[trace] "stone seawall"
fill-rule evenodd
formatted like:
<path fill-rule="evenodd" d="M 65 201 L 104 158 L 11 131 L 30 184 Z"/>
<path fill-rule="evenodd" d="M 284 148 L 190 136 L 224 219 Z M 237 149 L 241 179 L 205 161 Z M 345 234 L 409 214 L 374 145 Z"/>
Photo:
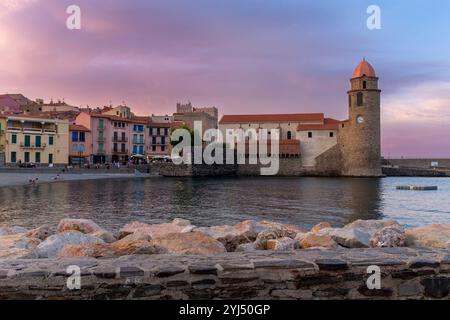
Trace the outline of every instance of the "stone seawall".
<path fill-rule="evenodd" d="M 0 260 L 0 299 L 442 299 L 449 300 L 450 276 L 450 255 L 448 251 L 410 248 L 373 248 L 371 249 L 355 249 L 307 250 L 287 252 L 262 251 L 239 253 L 227 253 L 211 256 L 173 255 L 134 255 L 111 259 L 77 258 L 26 260 Z M 81 290 L 69 290 L 66 285 L 68 277 L 67 267 L 75 264 L 81 268 Z M 381 268 L 381 289 L 367 289 L 366 280 L 369 276 L 366 269 L 373 264 Z"/>

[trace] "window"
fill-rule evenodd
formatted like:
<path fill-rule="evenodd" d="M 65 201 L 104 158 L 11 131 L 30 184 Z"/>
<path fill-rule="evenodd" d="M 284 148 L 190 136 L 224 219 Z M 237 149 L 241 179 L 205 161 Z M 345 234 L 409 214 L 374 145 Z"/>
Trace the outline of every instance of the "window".
<path fill-rule="evenodd" d="M 78 145 L 77 144 L 73 144 L 72 147 L 72 151 L 73 153 L 77 153 L 78 151 Z"/>
<path fill-rule="evenodd" d="M 12 144 L 17 144 L 17 135 L 16 134 L 12 134 L 11 140 Z"/>
<path fill-rule="evenodd" d="M 138 150 L 137 145 L 133 145 L 133 155 L 136 155 Z"/>
<path fill-rule="evenodd" d="M 103 143 L 99 143 L 98 146 L 98 151 L 99 153 L 103 153 L 104 151 L 104 144 Z"/>
<path fill-rule="evenodd" d="M 41 154 L 40 152 L 36 152 L 35 155 L 35 163 L 40 163 L 41 161 Z"/>
<path fill-rule="evenodd" d="M 115 131 L 113 134 L 114 141 L 117 141 L 118 139 L 118 132 Z"/>
<path fill-rule="evenodd" d="M 140 145 L 142 146 L 139 146 L 139 153 L 140 155 L 144 155 L 144 146 Z"/>
<path fill-rule="evenodd" d="M 367 87 L 367 82 L 365 81 L 363 81 L 363 89 L 366 89 Z"/>
<path fill-rule="evenodd" d="M 292 135 L 291 131 L 288 131 L 287 134 L 287 139 L 290 140 L 292 139 Z"/>
<path fill-rule="evenodd" d="M 133 134 L 133 143 L 137 143 L 137 139 L 138 141 L 137 136 L 138 138 L 137 134 Z"/>
<path fill-rule="evenodd" d="M 36 136 L 35 139 L 35 146 L 37 147 L 41 147 L 41 136 Z"/>
<path fill-rule="evenodd" d="M 165 136 L 162 136 L 161 139 L 161 144 L 165 145 Z"/>
<path fill-rule="evenodd" d="M 308 138 L 312 138 L 312 132 L 308 132 Z"/>
<path fill-rule="evenodd" d="M 85 132 L 80 132 L 79 135 L 79 141 L 81 142 L 85 142 Z"/>
<path fill-rule="evenodd" d="M 26 135 L 24 141 L 25 148 L 26 147 L 30 147 L 30 136 L 28 135 Z"/>
<path fill-rule="evenodd" d="M 165 146 L 161 146 L 161 151 L 164 152 L 165 150 Z"/>
<path fill-rule="evenodd" d="M 152 137 L 152 144 L 156 144 L 157 142 L 156 141 L 156 137 Z"/>
<path fill-rule="evenodd" d="M 115 143 L 113 145 L 113 151 L 116 152 L 118 151 L 118 145 L 119 144 Z"/>
<path fill-rule="evenodd" d="M 144 143 L 144 135 L 143 134 L 139 136 L 139 141 L 140 143 Z"/>
<path fill-rule="evenodd" d="M 363 94 L 362 92 L 358 92 L 357 95 L 357 106 L 363 106 Z"/>
<path fill-rule="evenodd" d="M 74 131 L 73 133 L 72 131 L 72 142 L 77 142 L 78 140 L 78 132 Z"/>
<path fill-rule="evenodd" d="M 151 136 L 153 133 L 153 128 L 151 127 L 149 127 L 149 135 Z"/>
<path fill-rule="evenodd" d="M 103 119 L 99 119 L 98 126 L 99 129 L 103 129 L 104 127 L 104 120 Z"/>
<path fill-rule="evenodd" d="M 53 145 L 54 143 L 54 137 L 53 136 L 49 136 L 49 140 L 48 141 L 49 145 Z"/>
<path fill-rule="evenodd" d="M 334 132 L 330 132 L 329 135 L 330 138 L 334 137 Z"/>
<path fill-rule="evenodd" d="M 24 159 L 25 163 L 29 163 L 30 161 L 30 154 L 29 152 L 25 152 L 24 155 Z"/>
<path fill-rule="evenodd" d="M 17 159 L 17 156 L 16 152 L 11 152 L 11 163 L 16 163 Z"/>
<path fill-rule="evenodd" d="M 79 146 L 79 150 L 82 154 L 83 152 L 84 154 L 85 148 L 84 144 L 80 144 Z"/>
<path fill-rule="evenodd" d="M 49 164 L 53 164 L 53 154 L 49 154 L 48 157 L 48 162 Z"/>
<path fill-rule="evenodd" d="M 159 137 L 160 133 L 160 128 L 157 128 L 157 134 Z"/>
<path fill-rule="evenodd" d="M 167 137 L 168 133 L 168 128 L 164 128 L 164 135 L 166 135 Z"/>
<path fill-rule="evenodd" d="M 121 152 L 124 153 L 126 152 L 126 148 L 124 143 L 122 143 L 121 146 Z"/>
<path fill-rule="evenodd" d="M 152 146 L 152 151 L 155 152 L 156 150 L 156 146 Z"/>

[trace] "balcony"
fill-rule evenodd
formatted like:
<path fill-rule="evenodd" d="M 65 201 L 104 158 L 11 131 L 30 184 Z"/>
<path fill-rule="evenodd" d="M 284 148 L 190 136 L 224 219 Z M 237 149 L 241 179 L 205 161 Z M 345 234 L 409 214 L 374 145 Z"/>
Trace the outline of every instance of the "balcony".
<path fill-rule="evenodd" d="M 27 144 L 21 143 L 20 146 L 21 148 L 26 149 L 44 149 L 46 146 L 46 144 L 44 143 L 40 145 L 31 144 Z"/>
<path fill-rule="evenodd" d="M 119 149 L 113 149 L 112 152 L 112 154 L 128 154 L 128 150 L 126 149 L 117 150 Z"/>
<path fill-rule="evenodd" d="M 14 127 L 9 127 L 6 129 L 10 132 L 21 132 L 22 130 L 22 128 L 20 127 L 12 126 Z"/>
<path fill-rule="evenodd" d="M 141 140 L 133 140 L 133 144 L 142 145 L 146 144 L 145 143 L 145 141 Z"/>
<path fill-rule="evenodd" d="M 128 142 L 128 138 L 126 137 L 113 137 L 112 141 L 118 143 L 124 142 Z"/>
<path fill-rule="evenodd" d="M 97 137 L 97 142 L 105 142 L 105 137 Z"/>

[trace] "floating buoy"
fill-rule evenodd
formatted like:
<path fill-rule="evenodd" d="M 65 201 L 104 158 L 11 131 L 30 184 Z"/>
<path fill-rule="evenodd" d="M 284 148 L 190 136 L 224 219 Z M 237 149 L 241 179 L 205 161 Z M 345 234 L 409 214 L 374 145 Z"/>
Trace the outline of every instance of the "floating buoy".
<path fill-rule="evenodd" d="M 438 187 L 436 186 L 397 186 L 396 190 L 412 190 L 423 191 L 427 191 L 438 190 Z"/>

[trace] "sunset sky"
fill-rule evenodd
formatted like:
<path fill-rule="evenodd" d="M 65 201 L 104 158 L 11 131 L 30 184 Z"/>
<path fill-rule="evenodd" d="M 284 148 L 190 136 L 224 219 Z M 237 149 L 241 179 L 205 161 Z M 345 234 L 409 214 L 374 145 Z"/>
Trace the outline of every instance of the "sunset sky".
<path fill-rule="evenodd" d="M 0 93 L 22 93 L 30 98 L 60 99 L 77 106 L 100 106 L 125 102 L 139 114 L 170 114 L 174 112 L 176 103 L 190 100 L 196 106 L 217 106 L 221 114 L 248 113 L 281 113 L 324 112 L 328 117 L 346 119 L 348 81 L 355 66 L 364 56 L 373 65 L 379 77 L 382 94 L 382 150 L 385 157 L 450 157 L 450 1 L 429 0 L 390 1 L 370 0 L 149 0 L 0 0 Z M 67 30 L 66 25 L 66 8 L 74 3 L 82 9 L 82 30 Z M 370 30 L 366 27 L 367 7 L 373 3 L 381 7 L 382 30 Z"/>

